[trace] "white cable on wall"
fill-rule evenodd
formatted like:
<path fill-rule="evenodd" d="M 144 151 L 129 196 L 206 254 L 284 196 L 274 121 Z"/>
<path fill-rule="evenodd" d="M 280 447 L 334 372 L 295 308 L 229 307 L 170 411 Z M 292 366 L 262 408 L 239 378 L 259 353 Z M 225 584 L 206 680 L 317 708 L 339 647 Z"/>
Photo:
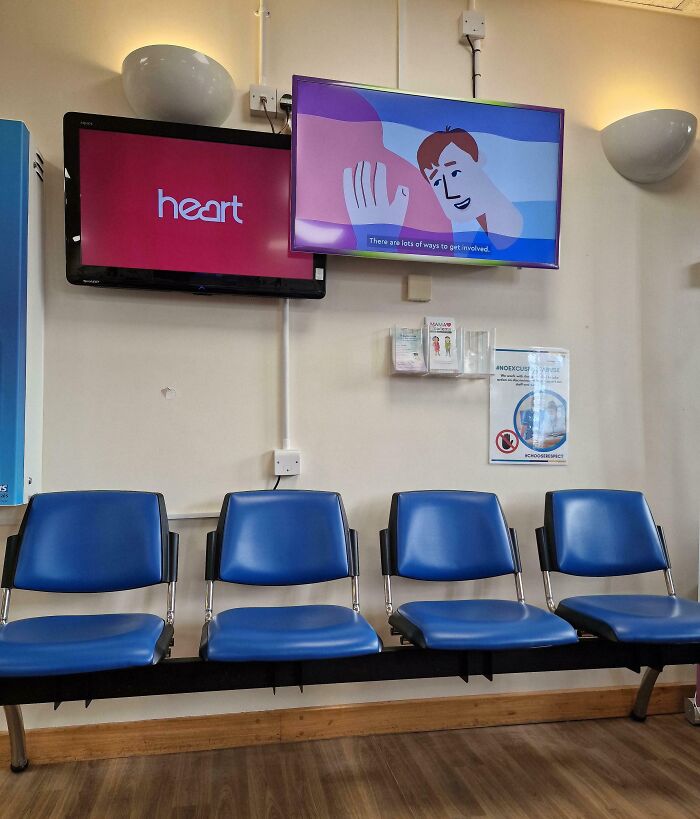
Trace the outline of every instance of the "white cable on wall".
<path fill-rule="evenodd" d="M 265 0 L 260 0 L 259 7 L 256 13 L 258 17 L 259 37 L 258 60 L 258 83 L 261 85 L 267 85 L 267 30 L 270 13 Z"/>
<path fill-rule="evenodd" d="M 290 393 L 290 299 L 285 297 L 282 301 L 282 370 L 282 449 L 291 449 L 291 436 L 290 413 L 291 402 Z"/>
<path fill-rule="evenodd" d="M 282 449 L 291 449 L 291 434 L 290 371 L 290 301 L 286 297 L 282 302 L 281 355 L 281 376 L 282 388 L 281 392 L 282 440 Z M 258 17 L 258 84 L 267 85 L 268 74 L 267 55 L 268 50 L 267 37 L 270 13 L 266 0 L 260 0 L 259 6 L 256 13 Z"/>

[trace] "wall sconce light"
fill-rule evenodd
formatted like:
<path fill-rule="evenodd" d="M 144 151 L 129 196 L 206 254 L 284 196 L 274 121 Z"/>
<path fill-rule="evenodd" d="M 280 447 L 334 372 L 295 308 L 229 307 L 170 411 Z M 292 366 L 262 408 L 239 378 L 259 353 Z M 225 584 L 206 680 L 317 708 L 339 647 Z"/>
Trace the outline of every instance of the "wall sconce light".
<path fill-rule="evenodd" d="M 602 146 L 606 157 L 615 170 L 629 180 L 641 183 L 657 182 L 667 178 L 677 171 L 685 160 L 695 140 L 697 128 L 697 118 L 692 114 L 684 111 L 671 109 L 660 109 L 642 112 L 624 118 L 607 126 L 601 133 Z"/>
<path fill-rule="evenodd" d="M 150 119 L 215 126 L 221 125 L 231 112 L 234 95 L 234 83 L 228 71 L 219 63 L 201 52 L 185 47 L 161 44 L 144 46 L 128 54 L 122 65 L 122 78 L 124 91 L 130 105 L 138 116 Z"/>

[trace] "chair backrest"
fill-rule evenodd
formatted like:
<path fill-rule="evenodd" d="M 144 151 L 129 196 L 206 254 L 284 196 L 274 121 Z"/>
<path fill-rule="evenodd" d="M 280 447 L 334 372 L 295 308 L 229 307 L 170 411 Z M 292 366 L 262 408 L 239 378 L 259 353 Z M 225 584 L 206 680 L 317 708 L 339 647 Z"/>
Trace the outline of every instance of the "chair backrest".
<path fill-rule="evenodd" d="M 561 490 L 547 493 L 545 501 L 545 526 L 548 554 L 553 569 L 568 574 L 593 577 L 626 575 L 668 569 L 667 554 L 646 500 L 641 492 L 613 490 Z"/>
<path fill-rule="evenodd" d="M 389 536 L 391 573 L 419 580 L 470 580 L 497 576 L 515 572 L 519 562 L 497 495 L 490 493 L 463 491 L 414 491 L 393 494 L 390 516 Z"/>
<path fill-rule="evenodd" d="M 32 497 L 25 512 L 19 533 L 6 555 L 3 584 L 19 588 L 51 592 L 107 592 L 147 586 L 162 582 L 165 578 L 168 549 L 168 522 L 162 495 L 148 492 L 112 491 L 75 491 L 39 494 Z"/>
<path fill-rule="evenodd" d="M 262 490 L 230 493 L 225 497 L 217 528 L 214 576 L 223 581 L 243 584 L 276 586 L 314 583 L 347 577 L 351 574 L 351 553 L 349 532 L 340 494 L 330 492 L 294 490 Z"/>

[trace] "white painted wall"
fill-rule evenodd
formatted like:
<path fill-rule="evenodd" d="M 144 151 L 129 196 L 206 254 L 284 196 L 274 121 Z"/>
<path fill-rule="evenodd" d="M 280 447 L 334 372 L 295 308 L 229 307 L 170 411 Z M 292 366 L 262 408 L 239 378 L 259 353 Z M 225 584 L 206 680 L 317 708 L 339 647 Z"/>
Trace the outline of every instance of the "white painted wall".
<path fill-rule="evenodd" d="M 483 51 L 484 97 L 566 108 L 562 266 L 558 272 L 424 265 L 435 281 L 429 313 L 455 315 L 469 326 L 496 326 L 503 345 L 560 345 L 572 350 L 572 433 L 569 466 L 555 469 L 487 465 L 487 384 L 389 377 L 387 330 L 391 324 L 420 321 L 427 307 L 402 301 L 403 276 L 410 264 L 330 257 L 328 295 L 322 303 L 293 303 L 293 444 L 304 451 L 304 473 L 292 486 L 339 490 L 361 539 L 363 612 L 386 638 L 376 532 L 386 524 L 392 491 L 444 487 L 496 491 L 520 537 L 528 601 L 543 604 L 533 531 L 541 520 L 544 491 L 569 487 L 641 488 L 647 492 L 658 520 L 666 524 L 680 594 L 696 597 L 698 494 L 697 430 L 700 282 L 700 164 L 698 149 L 674 180 L 643 190 L 618 177 L 603 158 L 597 131 L 614 118 L 651 107 L 678 107 L 700 112 L 700 21 L 570 0 L 482 0 L 489 34 Z M 138 45 L 167 41 L 198 47 L 228 66 L 240 91 L 229 126 L 263 127 L 245 117 L 246 88 L 256 77 L 256 0 L 201 0 L 5 2 L 0 31 L 0 116 L 26 119 L 50 163 L 47 181 L 48 261 L 45 438 L 45 488 L 51 490 L 93 487 L 162 490 L 171 512 L 217 508 L 225 491 L 270 486 L 270 451 L 279 442 L 278 304 L 273 301 L 80 289 L 66 284 L 62 243 L 61 117 L 68 109 L 130 116 L 117 73 L 123 56 Z M 395 76 L 393 0 L 270 1 L 270 80 L 285 89 L 293 72 L 392 86 Z M 494 682 L 427 681 L 328 687 L 298 691 L 231 693 L 95 703 L 87 712 L 77 704 L 28 707 L 26 724 L 33 726 L 381 699 L 634 682 L 629 671 L 515 676 Z M 456 41 L 457 20 L 465 0 L 409 0 L 404 86 L 411 90 L 468 96 L 468 54 Z M 180 521 L 181 553 L 176 654 L 195 654 L 202 620 L 205 523 Z M 86 599 L 15 592 L 13 618 L 48 611 L 142 608 L 164 611 L 164 589 Z M 217 607 L 236 602 L 349 601 L 349 581 L 324 587 L 281 590 L 219 589 Z M 661 576 L 607 582 L 556 578 L 558 596 L 584 589 L 664 590 Z M 396 581 L 395 599 L 461 594 L 457 589 Z M 512 594 L 511 580 L 472 583 L 470 595 Z M 15 531 L 18 514 L 5 511 L 0 518 L 0 537 Z M 159 390 L 167 385 L 177 388 L 177 400 L 165 402 Z M 692 679 L 691 669 L 667 672 L 666 678 Z"/>

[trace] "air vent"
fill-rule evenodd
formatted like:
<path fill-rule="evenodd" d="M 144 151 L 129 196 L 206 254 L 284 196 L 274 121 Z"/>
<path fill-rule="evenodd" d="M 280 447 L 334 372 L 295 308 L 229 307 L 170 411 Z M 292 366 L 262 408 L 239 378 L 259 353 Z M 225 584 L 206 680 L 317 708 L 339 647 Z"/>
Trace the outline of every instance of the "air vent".
<path fill-rule="evenodd" d="M 33 168 L 36 174 L 43 183 L 44 179 L 44 160 L 41 154 L 36 151 L 35 158 L 33 164 Z"/>

